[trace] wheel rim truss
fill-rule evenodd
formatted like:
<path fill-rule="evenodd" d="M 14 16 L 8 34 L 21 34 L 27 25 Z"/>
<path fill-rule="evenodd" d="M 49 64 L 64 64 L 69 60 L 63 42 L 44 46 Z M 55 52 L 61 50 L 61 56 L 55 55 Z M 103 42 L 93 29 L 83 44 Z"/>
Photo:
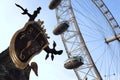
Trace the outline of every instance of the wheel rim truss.
<path fill-rule="evenodd" d="M 98 71 L 94 63 L 88 50 L 86 46 L 81 33 L 79 27 L 77 23 L 72 9 L 71 2 L 70 0 L 62 0 L 61 4 L 56 8 L 56 14 L 57 22 L 59 23 L 63 21 L 68 21 L 69 23 L 70 28 L 65 32 L 62 34 L 61 35 L 62 40 L 67 54 L 69 59 L 70 57 L 79 55 L 83 57 L 84 59 L 84 65 L 79 67 L 80 68 L 74 69 L 73 69 L 78 79 L 79 80 L 86 80 L 87 78 L 91 80 L 91 79 L 96 80 L 102 80 L 101 76 Z"/>

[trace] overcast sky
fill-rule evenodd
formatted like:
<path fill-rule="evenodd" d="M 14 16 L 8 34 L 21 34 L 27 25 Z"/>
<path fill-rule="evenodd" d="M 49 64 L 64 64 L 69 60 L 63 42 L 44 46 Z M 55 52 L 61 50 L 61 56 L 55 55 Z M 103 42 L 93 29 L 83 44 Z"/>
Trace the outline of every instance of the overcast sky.
<path fill-rule="evenodd" d="M 44 24 L 48 34 L 49 34 L 50 38 L 49 40 L 50 44 L 51 47 L 54 39 L 55 40 L 57 44 L 57 49 L 63 49 L 64 51 L 62 55 L 60 56 L 55 56 L 55 57 L 54 61 L 51 61 L 51 59 L 45 60 L 46 53 L 43 51 L 38 55 L 31 60 L 37 62 L 38 66 L 38 77 L 32 72 L 30 76 L 30 80 L 60 80 L 64 79 L 71 80 L 77 80 L 77 79 L 73 71 L 71 70 L 66 70 L 63 66 L 64 62 L 67 58 L 66 52 L 65 52 L 63 44 L 62 44 L 60 36 L 54 36 L 52 33 L 53 30 L 57 23 L 56 20 L 55 10 L 49 10 L 48 6 L 50 1 L 51 0 L 1 0 L 0 3 L 0 52 L 1 52 L 7 48 L 10 44 L 11 39 L 15 32 L 23 27 L 28 20 L 28 16 L 20 14 L 22 13 L 22 10 L 19 8 L 15 6 L 15 2 L 16 3 L 20 5 L 25 8 L 27 8 L 30 13 L 34 13 L 32 12 L 37 9 L 40 5 L 42 7 L 42 11 L 41 9 L 40 13 L 36 19 L 36 20 L 40 19 L 44 21 Z M 119 24 L 120 22 L 120 5 L 119 7 L 120 1 L 118 0 L 104 0 L 112 12 L 118 22 Z"/>

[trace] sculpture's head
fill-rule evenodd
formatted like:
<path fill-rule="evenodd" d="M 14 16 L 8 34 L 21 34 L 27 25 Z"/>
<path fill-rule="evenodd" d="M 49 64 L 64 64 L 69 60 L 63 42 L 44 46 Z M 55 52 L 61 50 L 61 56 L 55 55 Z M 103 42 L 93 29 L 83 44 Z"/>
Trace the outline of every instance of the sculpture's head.
<path fill-rule="evenodd" d="M 63 51 L 61 50 L 57 51 L 55 50 L 56 44 L 54 41 L 53 48 L 54 49 L 50 49 L 48 45 L 49 44 L 47 39 L 49 38 L 46 33 L 46 29 L 44 29 L 43 21 L 37 20 L 39 21 L 34 21 L 34 20 L 37 16 L 37 15 L 41 9 L 41 7 L 38 7 L 36 11 L 35 10 L 33 15 L 29 14 L 27 9 L 22 8 L 20 5 L 16 4 L 16 6 L 21 8 L 21 9 L 25 12 L 23 13 L 28 15 L 30 19 L 29 20 L 22 29 L 18 30 L 14 35 L 11 41 L 9 49 L 10 56 L 13 62 L 16 66 L 18 68 L 23 69 L 28 65 L 30 61 L 35 55 L 39 53 L 43 50 L 45 50 L 47 52 L 46 59 L 49 57 L 49 53 L 51 53 L 52 54 L 51 57 L 53 61 L 54 57 L 53 53 L 54 54 L 56 55 L 57 53 L 58 55 L 62 54 Z"/>
<path fill-rule="evenodd" d="M 24 27 L 16 32 L 13 37 L 11 41 L 9 51 L 10 49 L 10 55 L 13 61 L 17 67 L 21 68 L 21 69 L 26 67 L 29 62 L 32 58 L 33 57 L 41 51 L 48 46 L 47 34 L 45 33 L 45 29 L 43 29 L 43 27 L 41 23 L 43 22 L 39 20 L 40 21 L 34 22 L 36 21 L 27 22 Z"/>

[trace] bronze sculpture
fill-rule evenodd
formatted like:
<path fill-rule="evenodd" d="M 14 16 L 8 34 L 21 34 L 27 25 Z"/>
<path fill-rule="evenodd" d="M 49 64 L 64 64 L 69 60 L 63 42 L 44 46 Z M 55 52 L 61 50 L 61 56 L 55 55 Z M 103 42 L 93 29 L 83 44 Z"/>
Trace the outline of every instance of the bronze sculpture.
<path fill-rule="evenodd" d="M 23 28 L 17 31 L 14 35 L 12 39 L 9 47 L 4 51 L 0 54 L 0 80 L 29 80 L 29 76 L 31 69 L 34 71 L 37 76 L 38 76 L 37 69 L 37 63 L 33 62 L 29 65 L 30 60 L 36 55 L 38 54 L 43 50 L 47 52 L 47 54 L 45 58 L 46 59 L 48 58 L 50 53 L 51 53 L 51 57 L 52 61 L 54 59 L 54 55 L 61 55 L 63 51 L 62 50 L 58 50 L 58 51 L 55 49 L 56 45 L 55 41 L 54 41 L 52 50 L 49 46 L 49 43 L 47 39 L 49 38 L 46 33 L 45 29 L 43 27 L 43 21 L 37 20 L 39 21 L 34 21 L 37 16 L 39 13 L 41 9 L 41 7 L 38 7 L 36 11 L 31 15 L 28 11 L 27 9 L 23 9 L 20 5 L 16 4 L 17 7 L 21 8 L 24 12 L 22 13 L 23 15 L 27 14 L 29 16 L 29 20 L 28 21 Z"/>

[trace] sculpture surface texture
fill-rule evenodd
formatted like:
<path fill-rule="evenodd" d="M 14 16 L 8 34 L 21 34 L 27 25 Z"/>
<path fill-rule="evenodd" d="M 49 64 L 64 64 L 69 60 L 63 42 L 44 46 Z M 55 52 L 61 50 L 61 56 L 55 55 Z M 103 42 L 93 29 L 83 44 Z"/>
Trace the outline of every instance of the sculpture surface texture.
<path fill-rule="evenodd" d="M 55 49 L 56 45 L 55 40 L 53 43 L 53 48 L 51 48 L 49 47 L 49 43 L 47 39 L 49 39 L 48 35 L 46 33 L 46 29 L 44 29 L 43 21 L 39 20 L 38 21 L 34 21 L 38 14 L 40 13 L 41 7 L 38 7 L 37 10 L 34 11 L 33 14 L 28 13 L 28 10 L 24 8 L 17 4 L 15 4 L 15 5 L 23 10 L 23 15 L 28 15 L 29 19 L 28 21 L 23 28 L 17 31 L 14 35 L 10 43 L 10 45 L 7 49 L 0 53 L 0 80 L 29 80 L 29 76 L 32 69 L 36 75 L 37 77 L 38 75 L 38 67 L 36 62 L 31 62 L 31 64 L 29 64 L 30 60 L 36 55 L 39 54 L 43 49 L 47 54 L 45 58 L 46 60 L 49 56 L 50 53 L 52 61 L 54 59 L 54 55 L 61 55 L 63 51 L 61 50 L 57 50 Z"/>

